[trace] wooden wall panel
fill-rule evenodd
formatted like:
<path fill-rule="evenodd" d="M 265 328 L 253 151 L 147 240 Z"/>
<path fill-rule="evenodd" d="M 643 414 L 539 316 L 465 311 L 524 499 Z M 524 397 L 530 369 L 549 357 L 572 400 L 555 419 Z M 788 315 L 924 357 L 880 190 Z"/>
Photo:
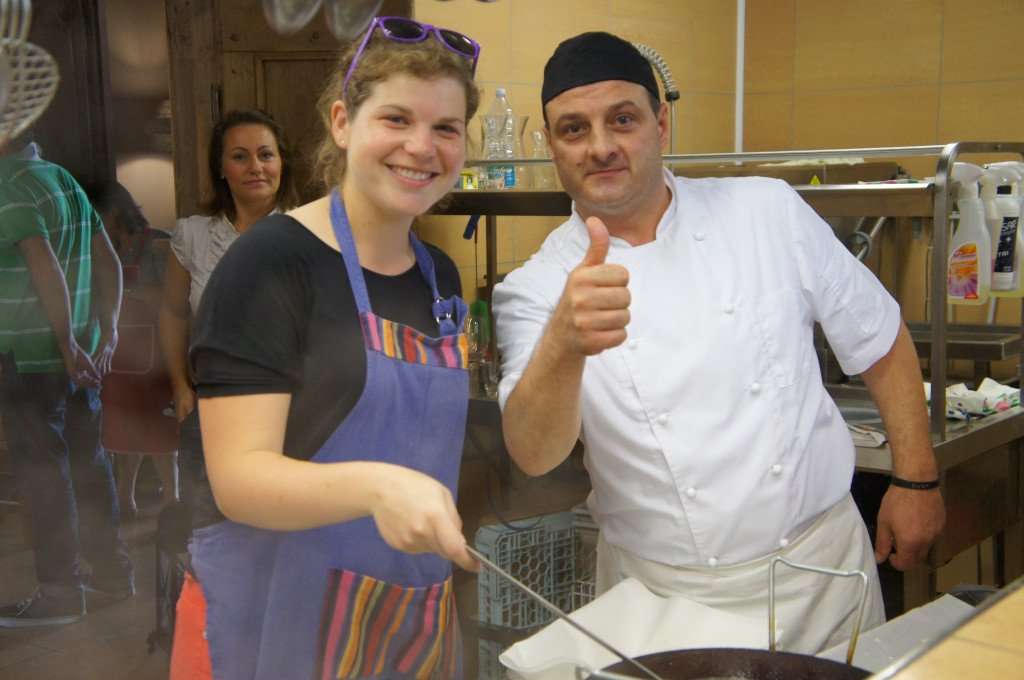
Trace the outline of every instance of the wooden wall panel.
<path fill-rule="evenodd" d="M 228 52 L 223 55 L 224 78 L 222 104 L 225 111 L 243 108 L 252 108 L 258 106 L 256 70 L 256 60 L 253 54 L 245 53 Z"/>
<path fill-rule="evenodd" d="M 725 150 L 731 151 L 734 143 L 734 128 L 735 102 L 733 94 L 701 93 L 683 92 L 676 104 L 676 131 L 674 143 L 675 153 L 713 153 Z"/>
<path fill-rule="evenodd" d="M 166 8 L 171 80 L 170 85 L 172 109 L 172 132 L 177 214 L 182 217 L 198 212 L 209 180 L 205 159 L 210 132 L 220 114 L 220 89 L 223 76 L 222 72 L 218 25 L 217 0 L 167 0 Z"/>
<path fill-rule="evenodd" d="M 963 83 L 947 83 L 943 86 L 938 127 L 939 142 L 948 142 L 969 139 L 980 139 L 1006 141 L 1024 139 L 1024 118 L 1020 115 L 1024 107 L 1024 79 L 1004 81 Z"/>
<path fill-rule="evenodd" d="M 797 90 L 794 100 L 794 148 L 809 149 L 892 146 L 930 144 L 935 139 L 937 123 L 935 113 L 938 107 L 939 91 L 937 85 L 908 87 L 825 91 L 815 90 Z"/>
<path fill-rule="evenodd" d="M 110 142 L 111 118 L 109 75 L 106 60 L 106 42 L 103 0 L 49 0 L 34 3 L 32 27 L 29 40 L 49 52 L 57 63 L 60 74 L 60 85 L 52 102 L 34 126 L 34 136 L 43 148 L 44 157 L 63 166 L 83 182 L 96 182 L 115 177 L 114 160 Z"/>
<path fill-rule="evenodd" d="M 943 82 L 986 81 L 1024 78 L 1024 50 L 1020 49 L 1021 36 L 1024 32 L 1024 4 L 1017 0 L 973 0 L 966 2 L 959 0 L 946 0 L 944 9 L 942 51 Z"/>
<path fill-rule="evenodd" d="M 819 2 L 815 0 L 798 0 L 796 18 L 796 49 L 795 82 L 797 89 L 822 89 L 864 87 L 871 88 L 936 82 L 939 76 L 942 29 L 942 4 L 940 0 L 904 0 L 898 3 L 887 0 L 862 0 L 858 2 Z"/>
<path fill-rule="evenodd" d="M 747 0 L 746 9 L 744 83 L 746 93 L 778 92 L 792 89 L 795 55 L 795 0 Z"/>
<path fill-rule="evenodd" d="M 296 185 L 303 200 L 310 200 L 322 194 L 322 187 L 310 183 L 311 161 L 312 154 L 321 138 L 321 125 L 316 107 L 323 83 L 335 65 L 336 56 L 335 52 L 298 54 L 268 54 L 256 56 L 255 64 L 258 106 L 272 115 L 284 128 L 292 146 L 297 150 L 295 171 Z"/>
<path fill-rule="evenodd" d="M 744 105 L 744 131 L 743 148 L 747 151 L 766 151 L 792 148 L 793 96 L 791 92 L 769 93 L 746 94 Z"/>
<path fill-rule="evenodd" d="M 249 0 L 220 0 L 219 5 L 221 41 L 224 51 L 257 52 L 280 51 L 320 51 L 337 49 L 339 43 L 330 32 L 325 22 L 322 10 L 317 13 L 303 29 L 290 36 L 283 36 L 274 32 L 267 23 L 259 3 Z M 412 0 L 385 0 L 379 12 L 381 16 L 412 16 Z"/>

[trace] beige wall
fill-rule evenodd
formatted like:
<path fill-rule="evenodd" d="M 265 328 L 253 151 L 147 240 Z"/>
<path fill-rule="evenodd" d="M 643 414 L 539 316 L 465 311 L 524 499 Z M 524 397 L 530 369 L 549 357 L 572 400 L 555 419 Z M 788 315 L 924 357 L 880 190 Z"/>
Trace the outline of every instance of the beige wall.
<path fill-rule="evenodd" d="M 1024 49 L 1018 49 L 1024 39 L 1024 1 L 1008 0 L 747 0 L 745 79 L 744 148 L 754 150 L 930 144 L 969 139 L 1024 139 Z M 495 2 L 415 0 L 414 13 L 423 21 L 459 29 L 476 38 L 483 46 L 478 75 L 485 109 L 498 86 L 507 86 L 516 112 L 531 116 L 528 131 L 541 126 L 539 96 L 543 65 L 559 41 L 586 30 L 608 30 L 654 47 L 668 62 L 682 95 L 676 109 L 676 153 L 731 151 L 733 146 L 735 3 L 731 0 L 501 0 Z M 483 245 L 461 241 L 464 219 L 432 218 L 423 221 L 420 234 L 445 248 L 459 265 L 467 295 L 483 280 Z M 528 258 L 559 220 L 505 218 L 500 221 L 499 269 L 504 272 Z M 934 163 L 918 159 L 904 163 L 917 176 L 932 174 Z M 479 128 L 474 121 L 471 132 L 478 139 Z"/>
<path fill-rule="evenodd" d="M 1024 50 L 1019 49 L 1024 32 L 1024 2 L 1017 0 L 861 0 L 854 2 L 809 0 L 747 0 L 745 133 L 747 150 L 932 144 L 966 140 L 1024 140 Z M 933 173 L 934 163 L 919 160 L 906 163 L 912 171 L 921 176 Z"/>

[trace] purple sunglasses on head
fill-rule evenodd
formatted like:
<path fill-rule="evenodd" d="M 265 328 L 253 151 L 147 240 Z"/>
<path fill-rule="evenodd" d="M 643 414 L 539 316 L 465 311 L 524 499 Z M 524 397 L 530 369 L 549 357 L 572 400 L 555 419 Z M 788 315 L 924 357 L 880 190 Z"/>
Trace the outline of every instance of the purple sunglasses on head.
<path fill-rule="evenodd" d="M 362 41 L 348 69 L 343 83 L 342 98 L 347 91 L 347 85 L 375 29 L 379 28 L 385 37 L 393 41 L 405 43 L 413 43 L 425 41 L 431 34 L 447 49 L 471 61 L 471 74 L 474 74 L 480 51 L 480 45 L 474 40 L 459 32 L 419 22 L 408 18 L 388 16 L 386 17 L 375 17 L 368 28 Z"/>

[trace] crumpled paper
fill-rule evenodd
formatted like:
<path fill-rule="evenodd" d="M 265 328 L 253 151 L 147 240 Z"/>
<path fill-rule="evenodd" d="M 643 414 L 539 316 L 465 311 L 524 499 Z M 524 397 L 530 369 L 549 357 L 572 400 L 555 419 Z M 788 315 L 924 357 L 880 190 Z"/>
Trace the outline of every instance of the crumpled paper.
<path fill-rule="evenodd" d="M 768 648 L 767 622 L 717 610 L 682 597 L 663 598 L 653 593 L 635 578 L 627 578 L 590 603 L 572 613 L 570 617 L 626 655 L 633 656 L 687 648 L 729 647 Z M 617 657 L 563 621 L 557 620 L 529 638 L 512 646 L 498 658 L 508 670 L 510 678 L 517 680 L 574 680 L 576 666 L 599 669 L 618 662 Z"/>
<path fill-rule="evenodd" d="M 946 390 L 946 413 L 948 418 L 960 420 L 989 415 L 1020 405 L 1020 390 L 1004 385 L 986 376 L 976 390 L 969 390 L 964 383 L 949 385 Z M 924 387 L 926 400 L 931 401 L 931 383 L 924 382 Z"/>
<path fill-rule="evenodd" d="M 887 435 L 882 431 L 876 428 L 868 426 L 847 423 L 847 427 L 854 442 L 854 446 L 868 448 L 878 448 L 884 445 L 887 441 Z"/>

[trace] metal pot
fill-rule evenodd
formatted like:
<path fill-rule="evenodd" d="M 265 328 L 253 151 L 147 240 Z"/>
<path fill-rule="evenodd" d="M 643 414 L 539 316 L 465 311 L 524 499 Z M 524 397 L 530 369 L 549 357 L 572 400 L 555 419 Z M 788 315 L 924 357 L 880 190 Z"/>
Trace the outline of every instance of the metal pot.
<path fill-rule="evenodd" d="M 860 680 L 868 677 L 870 673 L 859 668 L 827 659 L 801 654 L 753 649 L 718 648 L 669 651 L 637 657 L 639 662 L 666 680 L 736 679 L 751 680 Z M 621 676 L 636 676 L 636 670 L 623 661 L 603 669 Z M 594 680 L 602 679 L 602 673 L 596 673 L 590 676 Z"/>

